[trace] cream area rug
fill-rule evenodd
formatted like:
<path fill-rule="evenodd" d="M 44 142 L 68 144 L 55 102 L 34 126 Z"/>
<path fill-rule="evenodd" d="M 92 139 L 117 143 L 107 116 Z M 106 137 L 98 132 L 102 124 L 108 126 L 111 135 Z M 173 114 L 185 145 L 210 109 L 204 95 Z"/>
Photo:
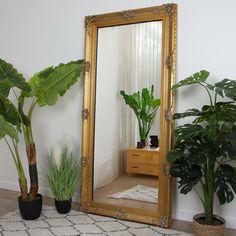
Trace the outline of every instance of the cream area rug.
<path fill-rule="evenodd" d="M 140 236 L 191 236 L 192 234 L 165 229 L 144 224 L 120 220 L 113 218 L 88 214 L 72 210 L 67 214 L 58 214 L 54 208 L 50 206 L 43 206 L 43 210 L 39 219 L 32 221 L 26 221 L 21 218 L 18 210 L 10 213 L 0 218 L 0 236 L 5 236 L 68 236 Z"/>
<path fill-rule="evenodd" d="M 120 198 L 146 202 L 157 203 L 158 199 L 158 189 L 156 188 L 140 185 L 138 185 L 134 187 L 121 192 L 116 193 L 111 195 L 108 195 L 109 198 L 113 198 L 120 199 Z"/>

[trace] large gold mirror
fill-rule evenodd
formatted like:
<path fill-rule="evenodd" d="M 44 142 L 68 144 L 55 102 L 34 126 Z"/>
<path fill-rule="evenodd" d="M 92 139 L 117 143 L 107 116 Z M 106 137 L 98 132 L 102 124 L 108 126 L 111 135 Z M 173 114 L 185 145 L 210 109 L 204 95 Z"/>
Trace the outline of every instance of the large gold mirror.
<path fill-rule="evenodd" d="M 176 39 L 176 28 L 177 6 L 173 4 L 106 14 L 85 17 L 86 37 L 85 58 L 84 95 L 83 122 L 82 171 L 81 206 L 81 210 L 87 212 L 157 225 L 163 227 L 169 227 L 171 223 L 171 179 L 168 172 L 169 167 L 165 157 L 171 146 L 172 128 L 171 115 L 174 111 L 174 95 L 170 88 L 173 84 L 175 79 Z M 127 96 L 135 93 L 141 98 L 139 104 L 148 104 L 151 98 L 150 107 L 141 110 L 146 112 L 142 121 L 137 119 L 138 114 L 131 109 L 136 105 L 129 105 L 120 91 L 124 91 Z M 140 148 L 140 138 L 146 134 L 144 148 Z M 160 107 L 156 106 L 160 98 Z M 146 127 L 145 133 L 140 127 Z M 152 143 L 148 140 L 152 135 Z"/>

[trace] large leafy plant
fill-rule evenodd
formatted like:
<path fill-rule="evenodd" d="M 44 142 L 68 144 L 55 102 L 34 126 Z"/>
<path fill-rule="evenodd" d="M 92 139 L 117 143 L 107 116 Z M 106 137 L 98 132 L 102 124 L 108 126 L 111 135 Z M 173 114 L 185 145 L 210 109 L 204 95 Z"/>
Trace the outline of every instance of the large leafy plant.
<path fill-rule="evenodd" d="M 213 223 L 213 208 L 214 196 L 216 195 L 221 205 L 233 201 L 236 190 L 236 172 L 230 163 L 236 159 L 236 107 L 235 103 L 236 97 L 236 81 L 232 80 L 226 79 L 214 84 L 209 84 L 207 81 L 209 75 L 208 71 L 203 70 L 181 81 L 172 87 L 174 90 L 181 87 L 191 85 L 200 85 L 207 92 L 209 99 L 209 104 L 203 105 L 200 110 L 193 108 L 181 113 L 174 114 L 173 119 L 175 120 L 187 117 L 194 117 L 192 123 L 188 123 L 177 127 L 175 131 L 176 143 L 174 147 L 167 155 L 167 159 L 173 163 L 171 170 L 172 176 L 179 178 L 179 187 L 181 193 L 186 194 L 192 190 L 195 190 L 203 205 L 205 214 L 205 223 L 209 225 Z M 197 183 L 201 186 L 200 190 L 196 187 Z"/>
<path fill-rule="evenodd" d="M 38 191 L 38 179 L 36 155 L 36 151 L 32 128 L 32 115 L 36 105 L 40 106 L 53 105 L 57 102 L 59 96 L 63 96 L 66 92 L 78 79 L 83 69 L 83 60 L 70 62 L 66 64 L 61 64 L 55 67 L 49 67 L 36 74 L 27 83 L 23 76 L 10 64 L 0 58 L 0 139 L 4 139 L 10 151 L 14 161 L 18 174 L 22 198 L 24 200 L 34 199 L 37 195 Z M 23 134 L 26 152 L 28 158 L 30 181 L 30 188 L 28 191 L 27 182 L 22 164 L 21 155 L 19 152 L 19 134 Z M 30 100 L 30 106 L 26 108 L 25 103 L 26 99 Z"/>
<path fill-rule="evenodd" d="M 143 88 L 141 92 L 140 91 L 136 92 L 131 95 L 127 95 L 124 90 L 121 90 L 120 93 L 123 97 L 125 101 L 125 102 L 134 112 L 136 116 L 138 121 L 139 129 L 140 140 L 143 141 L 147 138 L 149 132 L 154 119 L 158 109 L 160 105 L 160 99 L 158 98 L 154 98 L 154 87 L 152 84 L 150 92 L 147 88 Z"/>

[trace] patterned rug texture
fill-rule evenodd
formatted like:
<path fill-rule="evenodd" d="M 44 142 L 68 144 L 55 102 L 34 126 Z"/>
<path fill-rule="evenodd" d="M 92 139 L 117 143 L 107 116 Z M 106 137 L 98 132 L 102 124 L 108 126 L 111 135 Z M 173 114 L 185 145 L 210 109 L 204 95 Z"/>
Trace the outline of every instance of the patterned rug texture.
<path fill-rule="evenodd" d="M 156 188 L 150 187 L 148 186 L 138 185 L 134 187 L 121 192 L 116 193 L 108 196 L 110 198 L 114 198 L 118 199 L 120 198 L 146 202 L 157 203 L 158 193 L 158 189 Z"/>
<path fill-rule="evenodd" d="M 43 210 L 39 219 L 32 221 L 26 221 L 21 218 L 18 210 L 10 213 L 0 218 L 0 236 L 30 236 L 28 235 L 36 236 L 73 236 L 77 235 L 86 236 L 190 236 L 191 234 L 161 228 L 144 224 L 120 220 L 112 218 L 88 214 L 72 210 L 70 213 L 62 215 L 57 213 L 54 207 L 48 206 L 43 206 Z"/>

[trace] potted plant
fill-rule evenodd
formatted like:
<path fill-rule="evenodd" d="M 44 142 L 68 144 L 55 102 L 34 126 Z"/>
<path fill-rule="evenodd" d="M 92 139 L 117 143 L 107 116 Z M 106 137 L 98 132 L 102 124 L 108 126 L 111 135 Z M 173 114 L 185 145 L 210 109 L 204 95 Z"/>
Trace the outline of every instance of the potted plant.
<path fill-rule="evenodd" d="M 124 90 L 121 90 L 120 93 L 125 101 L 125 102 L 134 112 L 137 118 L 139 127 L 139 132 L 141 144 L 141 147 L 145 145 L 145 141 L 151 128 L 154 119 L 158 109 L 160 105 L 160 99 L 158 98 L 154 98 L 154 85 L 151 86 L 151 90 L 150 92 L 147 88 L 143 88 L 141 92 L 139 91 L 136 92 L 131 95 L 127 95 Z M 140 144 L 140 142 L 138 142 L 138 147 Z"/>
<path fill-rule="evenodd" d="M 0 133 L 0 139 L 3 138 L 7 145 L 13 158 L 18 173 L 21 195 L 18 199 L 21 214 L 24 219 L 35 219 L 39 217 L 42 207 L 42 196 L 38 192 L 38 178 L 36 158 L 36 151 L 32 129 L 32 116 L 35 106 L 54 105 L 57 101 L 59 95 L 63 96 L 70 86 L 76 82 L 83 69 L 83 61 L 73 61 L 66 64 L 61 64 L 55 67 L 49 67 L 36 74 L 27 83 L 23 76 L 9 63 L 1 59 L 0 60 L 0 120 L 1 124 Z M 22 134 L 24 140 L 26 152 L 28 159 L 30 183 L 30 188 L 29 191 L 21 159 L 22 154 L 19 153 L 19 135 Z M 31 100 L 31 104 L 25 113 L 25 99 Z M 9 96 L 11 90 L 13 96 Z"/>
<path fill-rule="evenodd" d="M 55 201 L 55 205 L 58 213 L 65 214 L 69 212 L 71 208 L 72 198 L 79 185 L 80 181 L 80 167 L 79 156 L 74 152 L 69 150 L 68 146 L 65 145 L 62 149 L 59 156 L 59 160 L 56 160 L 55 154 L 52 150 L 48 155 L 48 170 L 46 175 L 48 182 L 53 194 Z"/>
<path fill-rule="evenodd" d="M 193 121 L 177 127 L 175 133 L 176 143 L 172 150 L 168 153 L 167 158 L 172 164 L 170 171 L 171 175 L 178 178 L 179 187 L 181 194 L 186 194 L 192 190 L 196 191 L 204 210 L 204 214 L 199 214 L 193 217 L 194 232 L 196 236 L 210 235 L 219 236 L 224 235 L 224 219 L 213 214 L 213 205 L 215 194 L 221 204 L 229 203 L 234 199 L 234 195 L 236 191 L 236 172 L 230 163 L 236 159 L 236 107 L 235 103 L 236 97 L 236 81 L 232 80 L 226 79 L 214 84 L 209 84 L 207 81 L 209 75 L 208 71 L 203 70 L 181 81 L 171 88 L 175 90 L 181 87 L 191 85 L 200 85 L 206 92 L 209 98 L 209 104 L 204 104 L 200 110 L 193 108 L 181 113 L 174 114 L 173 119 L 175 120 L 187 117 L 194 117 Z M 228 99 L 221 99 L 226 97 Z"/>

